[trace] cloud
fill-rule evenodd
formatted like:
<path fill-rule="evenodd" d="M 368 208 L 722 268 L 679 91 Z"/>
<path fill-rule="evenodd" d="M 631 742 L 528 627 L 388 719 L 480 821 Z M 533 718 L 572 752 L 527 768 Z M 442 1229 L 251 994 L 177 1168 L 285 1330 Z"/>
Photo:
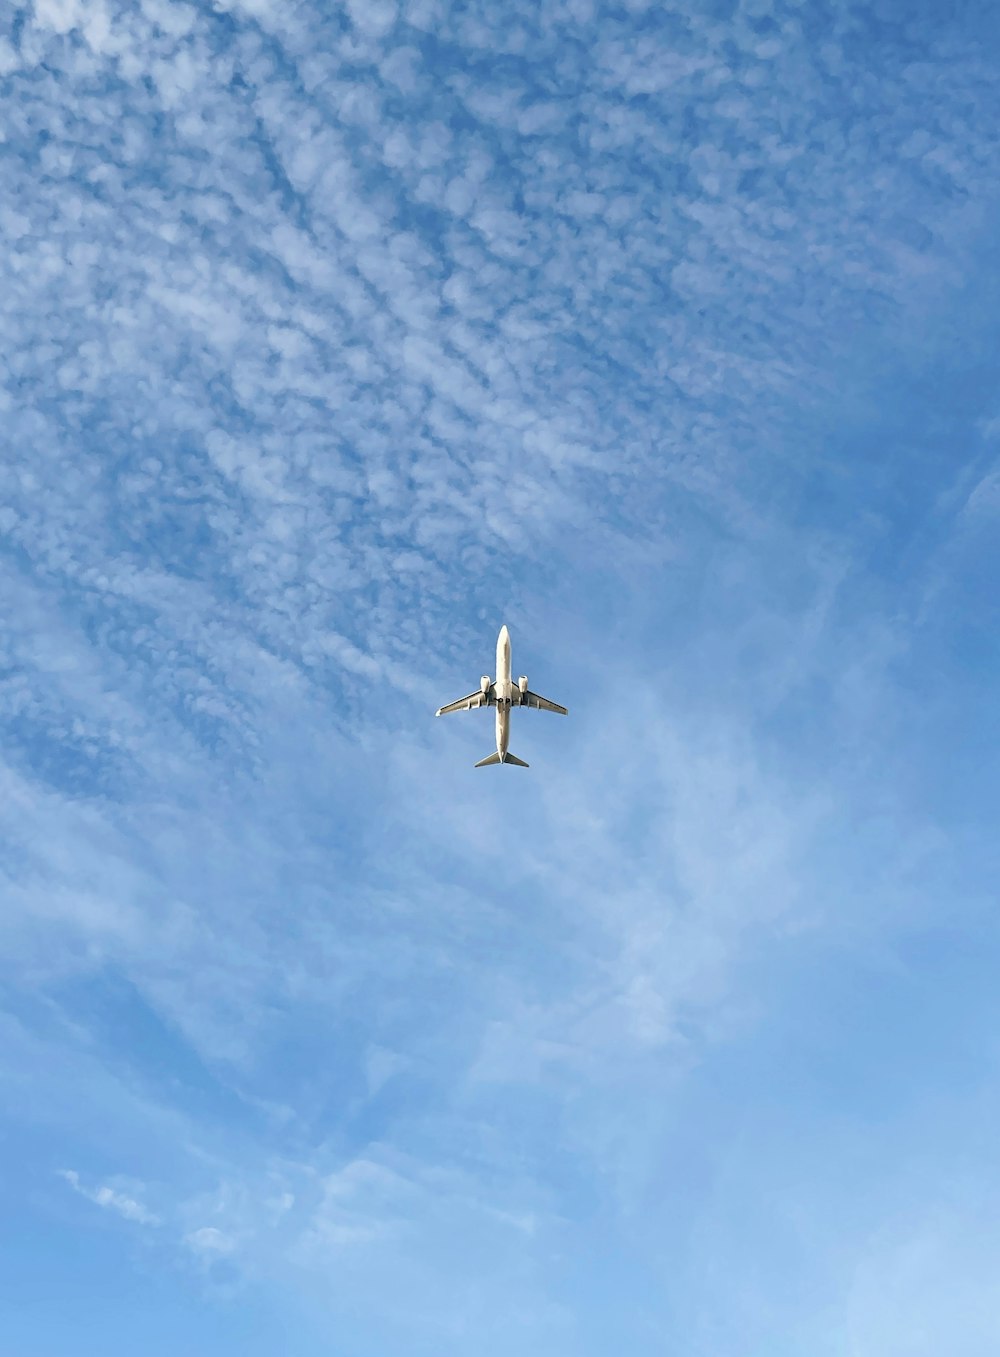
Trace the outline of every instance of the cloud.
<path fill-rule="evenodd" d="M 1000 1339 L 1000 1327 L 991 1301 L 993 1268 L 991 1231 L 987 1228 L 980 1203 L 973 1201 L 942 1203 L 907 1218 L 892 1220 L 875 1233 L 861 1258 L 851 1289 L 849 1315 L 849 1340 L 859 1357 L 881 1354 L 932 1354 L 959 1333 L 962 1352 L 985 1353 Z M 939 1285 L 942 1277 L 950 1279 L 946 1288 Z"/>
<path fill-rule="evenodd" d="M 398 8 L 395 0 L 362 0 L 348 0 L 347 6 L 351 21 L 366 37 L 380 39 L 385 37 L 393 28 L 397 20 Z"/>
<path fill-rule="evenodd" d="M 185 1243 L 196 1253 L 204 1257 L 225 1257 L 232 1253 L 236 1247 L 235 1241 L 215 1227 L 207 1226 L 198 1229 L 185 1236 Z"/>
<path fill-rule="evenodd" d="M 157 1226 L 161 1223 L 158 1217 L 149 1211 L 135 1198 L 107 1184 L 90 1189 L 83 1186 L 77 1173 L 72 1170 L 59 1170 L 57 1175 L 62 1178 L 78 1193 L 101 1208 L 116 1212 L 127 1220 L 146 1226 Z"/>
<path fill-rule="evenodd" d="M 965 502 L 964 513 L 967 517 L 974 519 L 981 516 L 985 517 L 995 515 L 1000 504 L 1000 470 L 991 468 L 975 482 L 967 493 Z"/>

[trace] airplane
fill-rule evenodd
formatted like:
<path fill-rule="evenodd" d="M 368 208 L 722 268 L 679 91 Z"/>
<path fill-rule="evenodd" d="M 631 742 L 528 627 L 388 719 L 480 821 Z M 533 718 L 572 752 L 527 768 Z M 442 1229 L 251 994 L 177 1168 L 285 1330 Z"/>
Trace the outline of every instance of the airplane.
<path fill-rule="evenodd" d="M 567 709 L 529 690 L 527 676 L 521 676 L 515 684 L 511 676 L 511 646 L 508 628 L 503 624 L 499 633 L 496 650 L 496 679 L 492 682 L 487 674 L 482 677 L 478 691 L 437 709 L 436 716 L 488 706 L 496 707 L 496 752 L 476 763 L 476 768 L 499 764 L 512 764 L 526 769 L 529 765 L 508 751 L 510 712 L 515 707 L 525 707 L 568 715 Z"/>

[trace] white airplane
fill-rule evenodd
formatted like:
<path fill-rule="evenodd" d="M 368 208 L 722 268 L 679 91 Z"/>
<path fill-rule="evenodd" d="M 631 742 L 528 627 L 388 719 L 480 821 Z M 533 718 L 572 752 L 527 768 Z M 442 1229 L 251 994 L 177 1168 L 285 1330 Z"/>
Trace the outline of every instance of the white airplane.
<path fill-rule="evenodd" d="M 475 767 L 499 764 L 511 764 L 521 767 L 530 766 L 508 751 L 510 716 L 512 707 L 527 707 L 566 715 L 568 709 L 529 691 L 527 676 L 521 676 L 515 685 L 511 676 L 511 646 L 508 628 L 503 625 L 498 636 L 496 652 L 496 679 L 492 683 L 488 675 L 482 676 L 478 690 L 437 710 L 436 716 L 488 706 L 496 707 L 496 752 L 476 763 Z"/>

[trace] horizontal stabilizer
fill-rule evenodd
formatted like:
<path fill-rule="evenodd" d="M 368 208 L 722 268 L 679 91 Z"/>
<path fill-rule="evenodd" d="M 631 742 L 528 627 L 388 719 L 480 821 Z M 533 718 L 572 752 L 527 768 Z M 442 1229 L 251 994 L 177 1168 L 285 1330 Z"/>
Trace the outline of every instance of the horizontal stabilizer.
<path fill-rule="evenodd" d="M 498 752 L 494 753 L 475 764 L 475 768 L 499 764 L 501 762 L 527 768 L 529 765 L 512 754 L 508 752 L 502 760 Z"/>

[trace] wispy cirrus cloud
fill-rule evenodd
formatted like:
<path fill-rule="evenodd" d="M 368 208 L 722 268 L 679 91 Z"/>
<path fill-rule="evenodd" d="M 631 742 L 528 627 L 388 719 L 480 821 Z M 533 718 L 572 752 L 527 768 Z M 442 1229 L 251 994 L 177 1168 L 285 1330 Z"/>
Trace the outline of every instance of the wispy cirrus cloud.
<path fill-rule="evenodd" d="M 78 1174 L 72 1170 L 60 1170 L 59 1175 L 78 1193 L 99 1207 L 116 1212 L 127 1220 L 145 1226 L 156 1226 L 160 1224 L 159 1218 L 146 1209 L 138 1199 L 106 1183 L 93 1189 L 83 1185 Z"/>

